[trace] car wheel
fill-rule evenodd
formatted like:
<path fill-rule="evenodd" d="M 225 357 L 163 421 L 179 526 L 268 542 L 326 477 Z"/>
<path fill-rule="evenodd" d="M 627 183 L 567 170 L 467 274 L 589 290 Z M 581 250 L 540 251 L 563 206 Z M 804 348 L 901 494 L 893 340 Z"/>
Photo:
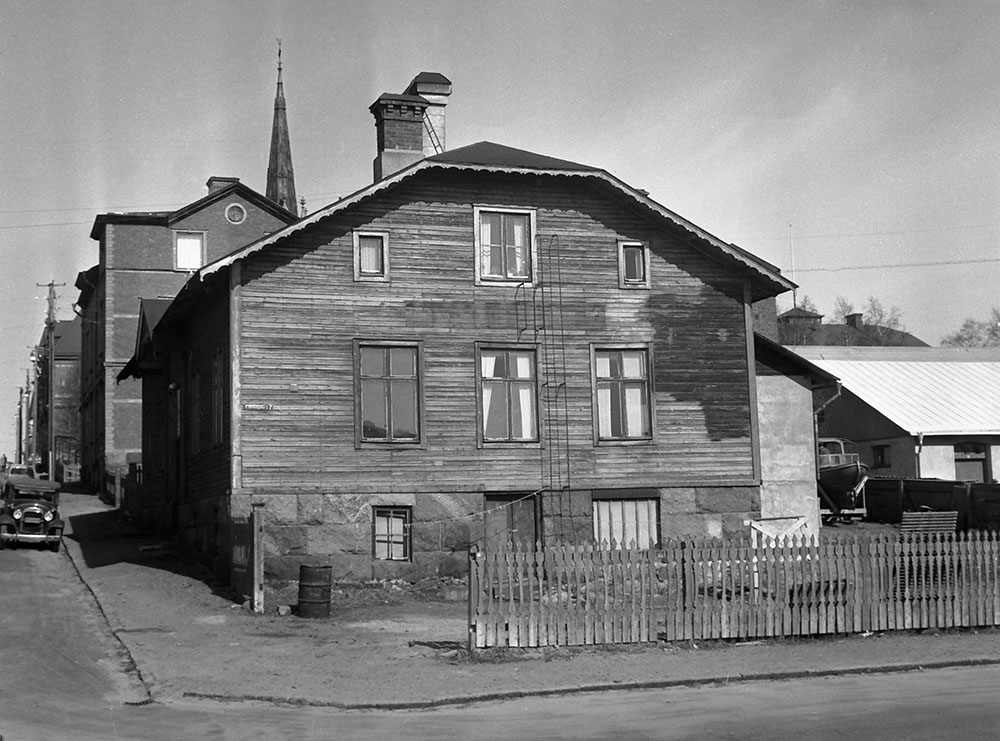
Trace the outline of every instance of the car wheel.
<path fill-rule="evenodd" d="M 61 542 L 61 540 L 57 540 L 49 544 L 49 548 L 54 552 L 58 552 L 60 548 Z"/>
<path fill-rule="evenodd" d="M 0 538 L 0 550 L 3 550 L 5 547 L 5 542 L 1 536 Z"/>

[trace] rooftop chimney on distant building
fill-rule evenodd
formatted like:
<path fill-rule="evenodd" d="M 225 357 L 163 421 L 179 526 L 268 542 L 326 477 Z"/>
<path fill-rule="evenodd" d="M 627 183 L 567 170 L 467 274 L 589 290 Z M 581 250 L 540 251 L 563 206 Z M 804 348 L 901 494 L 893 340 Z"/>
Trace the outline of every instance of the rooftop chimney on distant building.
<path fill-rule="evenodd" d="M 283 89 L 280 39 L 278 45 L 278 73 L 266 187 L 266 197 L 292 213 L 296 213 L 297 203 L 286 113 L 286 107 Z"/>
<path fill-rule="evenodd" d="M 847 326 L 862 330 L 864 326 L 863 319 L 863 314 L 859 313 L 853 313 L 845 316 L 845 322 Z"/>
<path fill-rule="evenodd" d="M 206 183 L 207 188 L 210 195 L 239 182 L 239 178 L 230 177 L 211 176 Z"/>
<path fill-rule="evenodd" d="M 369 108 L 375 119 L 377 134 L 377 155 L 373 163 L 373 173 L 376 182 L 426 157 L 445 151 L 445 106 L 451 91 L 451 83 L 441 74 L 423 72 L 413 79 L 404 94 L 383 94 Z"/>

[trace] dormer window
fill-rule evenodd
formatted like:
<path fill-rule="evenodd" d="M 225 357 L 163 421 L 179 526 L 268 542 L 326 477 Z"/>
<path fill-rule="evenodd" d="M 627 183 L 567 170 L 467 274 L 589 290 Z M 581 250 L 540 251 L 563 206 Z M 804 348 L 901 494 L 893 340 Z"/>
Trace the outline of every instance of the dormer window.
<path fill-rule="evenodd" d="M 474 208 L 475 218 L 476 284 L 502 283 L 517 284 L 533 281 L 536 258 L 534 232 L 534 212 L 530 210 L 487 207 Z"/>
<path fill-rule="evenodd" d="M 618 245 L 619 259 L 619 284 L 621 288 L 649 288 L 649 252 L 646 244 L 639 242 L 619 241 Z"/>
<path fill-rule="evenodd" d="M 174 270 L 193 272 L 201 268 L 205 262 L 205 246 L 206 236 L 204 232 L 174 232 Z"/>

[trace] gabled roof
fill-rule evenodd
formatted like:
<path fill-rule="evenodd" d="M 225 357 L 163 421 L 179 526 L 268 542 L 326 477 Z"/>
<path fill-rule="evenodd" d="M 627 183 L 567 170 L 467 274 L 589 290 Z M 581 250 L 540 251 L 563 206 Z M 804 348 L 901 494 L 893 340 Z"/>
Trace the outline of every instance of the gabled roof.
<path fill-rule="evenodd" d="M 94 240 L 102 240 L 106 224 L 141 224 L 163 226 L 169 226 L 218 201 L 237 195 L 288 224 L 294 222 L 298 217 L 290 211 L 283 208 L 261 194 L 241 183 L 236 178 L 233 182 L 175 211 L 112 213 L 99 214 L 95 219 L 90 236 Z"/>
<path fill-rule="evenodd" d="M 81 331 L 82 319 L 78 316 L 72 320 L 58 320 L 54 331 L 55 337 L 55 356 L 56 360 L 76 358 L 80 355 L 81 347 Z"/>
<path fill-rule="evenodd" d="M 815 387 L 835 385 L 838 380 L 837 376 L 776 342 L 755 331 L 754 335 L 755 347 L 755 354 L 758 360 L 776 367 L 784 373 L 794 372 L 809 377 L 813 383 Z"/>
<path fill-rule="evenodd" d="M 442 170 L 528 174 L 562 177 L 582 178 L 650 216 L 688 233 L 693 247 L 714 258 L 731 265 L 733 269 L 751 277 L 756 288 L 754 299 L 778 294 L 794 288 L 795 284 L 783 277 L 778 269 L 735 245 L 725 242 L 655 202 L 644 192 L 627 185 L 602 169 L 487 142 L 481 142 L 425 158 L 402 170 L 307 216 L 296 222 L 202 268 L 196 275 L 199 280 L 226 268 L 234 263 L 324 219 L 339 213 L 365 199 L 385 191 L 428 170 Z"/>
<path fill-rule="evenodd" d="M 143 357 L 144 346 L 152 342 L 153 333 L 167 309 L 172 304 L 172 299 L 148 298 L 140 298 L 140 306 L 135 349 L 133 356 L 115 378 L 119 383 L 129 377 L 141 378 L 142 374 L 141 361 Z"/>
<path fill-rule="evenodd" d="M 842 347 L 800 346 L 790 349 L 841 379 L 843 387 L 911 435 L 1000 435 L 1000 348 Z"/>
<path fill-rule="evenodd" d="M 778 315 L 779 320 L 791 318 L 800 318 L 821 319 L 824 315 L 811 311 L 801 307 L 794 307 Z"/>

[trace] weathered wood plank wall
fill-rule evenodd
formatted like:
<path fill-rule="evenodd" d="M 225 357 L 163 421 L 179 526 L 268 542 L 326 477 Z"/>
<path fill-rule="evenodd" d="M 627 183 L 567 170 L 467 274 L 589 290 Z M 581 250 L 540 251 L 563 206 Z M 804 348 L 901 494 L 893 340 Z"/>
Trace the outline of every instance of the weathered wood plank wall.
<path fill-rule="evenodd" d="M 404 184 L 312 229 L 246 261 L 241 292 L 242 481 L 246 488 L 320 488 L 327 492 L 404 491 L 533 490 L 539 482 L 540 445 L 477 447 L 475 343 L 514 344 L 519 330 L 513 287 L 475 286 L 472 203 L 537 208 L 538 241 L 558 235 L 562 295 L 550 291 L 550 298 L 561 300 L 567 366 L 572 475 L 575 487 L 754 485 L 743 289 L 739 277 L 683 242 L 683 236 L 654 229 L 649 221 L 579 184 L 568 186 L 553 178 L 479 176 L 462 173 L 411 190 Z M 420 341 L 423 364 L 423 445 L 355 447 L 353 347 L 353 339 Z M 654 444 L 594 446 L 589 346 L 594 343 L 650 342 L 655 370 L 656 424 Z M 387 230 L 392 274 L 389 283 L 354 283 L 351 228 Z M 618 283 L 618 239 L 644 240 L 652 246 L 652 290 L 621 290 Z"/>

